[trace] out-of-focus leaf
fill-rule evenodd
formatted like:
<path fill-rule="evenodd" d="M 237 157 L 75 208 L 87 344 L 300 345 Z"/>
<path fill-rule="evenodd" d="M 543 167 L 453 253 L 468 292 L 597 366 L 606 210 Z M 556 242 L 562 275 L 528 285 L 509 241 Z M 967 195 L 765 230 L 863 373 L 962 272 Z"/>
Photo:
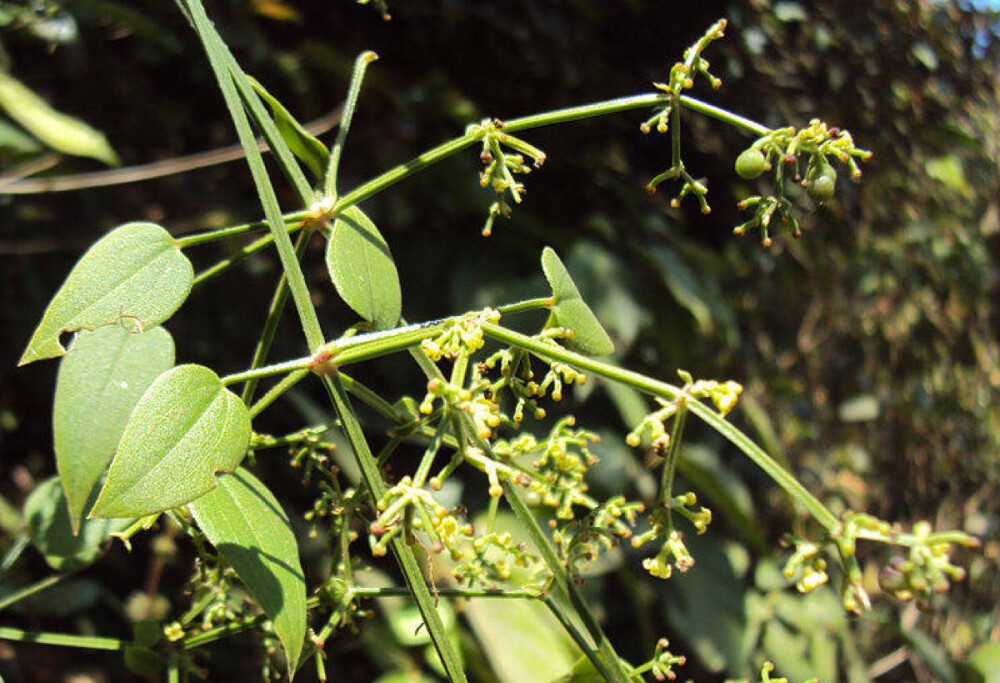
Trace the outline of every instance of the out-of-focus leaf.
<path fill-rule="evenodd" d="M 956 679 L 956 669 L 940 644 L 936 642 L 925 633 L 917 628 L 902 630 L 902 635 L 914 652 L 930 670 L 935 680 L 945 683 L 954 683 Z"/>
<path fill-rule="evenodd" d="M 678 471 L 684 479 L 698 494 L 699 498 L 705 496 L 708 506 L 737 530 L 752 547 L 762 550 L 767 548 L 755 514 L 754 503 L 747 486 L 733 471 L 722 463 L 716 452 L 703 445 L 695 443 L 684 443 L 681 448 L 681 457 L 678 463 Z"/>
<path fill-rule="evenodd" d="M 247 470 L 241 468 L 231 475 L 220 475 L 217 488 L 191 503 L 190 508 L 200 528 L 231 565 L 256 601 L 270 618 L 285 650 L 289 673 L 294 675 L 305 638 L 306 620 L 306 588 L 296 540 L 287 516 L 271 492 Z"/>
<path fill-rule="evenodd" d="M 1000 683 L 1000 643 L 987 643 L 978 647 L 961 666 L 962 672 L 962 683 Z"/>
<path fill-rule="evenodd" d="M 244 457 L 251 433 L 250 419 L 246 406 L 239 398 L 223 387 L 217 375 L 209 369 L 199 365 L 182 365 L 163 373 L 143 394 L 131 415 L 110 468 L 107 480 L 91 513 L 91 517 L 141 517 L 170 509 L 188 503 L 216 487 L 216 473 L 233 471 Z"/>
<path fill-rule="evenodd" d="M 401 312 L 401 293 L 398 273 L 387 244 L 373 222 L 358 207 L 350 207 L 338 216 L 333 226 L 327 248 L 326 260 L 330 276 L 339 295 L 359 315 L 372 323 L 375 329 L 387 329 L 397 325 Z"/>
<path fill-rule="evenodd" d="M 972 191 L 967 180 L 961 159 L 955 155 L 947 155 L 926 160 L 924 165 L 925 171 L 929 177 L 942 183 L 949 188 L 957 192 L 964 197 L 972 197 Z"/>
<path fill-rule="evenodd" d="M 41 617 L 62 618 L 75 614 L 84 613 L 95 606 L 107 592 L 97 580 L 88 578 L 72 578 L 63 581 L 12 606 L 11 610 L 24 610 Z"/>
<path fill-rule="evenodd" d="M 59 477 L 51 477 L 38 485 L 25 502 L 24 514 L 27 519 L 33 543 L 44 556 L 47 563 L 58 572 L 81 568 L 93 562 L 101 555 L 101 545 L 113 533 L 123 530 L 132 523 L 132 519 L 117 519 L 85 520 L 79 528 L 79 533 L 75 534 L 70 522 L 68 510 Z"/>
<path fill-rule="evenodd" d="M 744 641 L 747 619 L 744 598 L 747 586 L 737 575 L 725 553 L 713 537 L 688 535 L 685 542 L 695 560 L 695 566 L 686 573 L 675 572 L 669 580 L 661 583 L 667 605 L 666 614 L 669 623 L 680 635 L 705 667 L 714 672 L 726 671 L 731 676 L 748 677 L 750 670 L 745 660 Z"/>
<path fill-rule="evenodd" d="M 93 158 L 113 166 L 119 165 L 119 160 L 104 135 L 80 120 L 55 110 L 33 91 L 8 73 L 0 70 L 0 105 L 12 119 L 44 143 L 55 150 L 69 155 Z"/>
<path fill-rule="evenodd" d="M 713 288 L 711 276 L 699 277 L 674 250 L 661 243 L 650 247 L 645 253 L 656 266 L 664 284 L 677 303 L 689 312 L 695 320 L 700 332 L 708 337 L 723 333 L 728 343 L 734 343 L 736 334 L 731 312 L 717 289 Z"/>
<path fill-rule="evenodd" d="M 23 154 L 31 154 L 40 151 L 42 148 L 38 141 L 24 133 L 19 129 L 7 121 L 0 119 L 0 150 Z"/>
<path fill-rule="evenodd" d="M 573 336 L 566 341 L 568 345 L 578 351 L 597 356 L 608 355 L 614 351 L 613 343 L 593 312 L 583 300 L 567 269 L 553 249 L 546 247 L 542 254 L 542 265 L 543 271 L 552 291 L 555 302 L 551 308 L 557 326 L 572 330 Z"/>
<path fill-rule="evenodd" d="M 631 345 L 648 316 L 636 301 L 629 284 L 628 273 L 609 251 L 591 242 L 582 242 L 575 246 L 567 259 L 566 268 L 577 276 L 573 280 L 586 296 L 586 300 L 603 326 L 607 329 L 626 347 Z"/>
<path fill-rule="evenodd" d="M 85 512 L 85 506 L 114 454 L 128 418 L 139 399 L 153 381 L 174 364 L 174 343 L 169 333 L 161 326 L 140 334 L 132 334 L 116 324 L 88 332 L 81 332 L 68 355 L 61 360 L 57 381 L 53 412 L 53 432 L 57 466 L 68 503 L 72 528 L 76 531 Z"/>
<path fill-rule="evenodd" d="M 193 280 L 193 266 L 165 229 L 152 223 L 129 223 L 114 230 L 91 247 L 79 260 L 49 305 L 20 360 L 19 365 L 66 354 L 59 337 L 63 334 L 83 329 L 91 330 L 121 321 L 129 323 L 135 332 L 150 329 L 166 320 L 179 308 L 190 292 Z"/>
<path fill-rule="evenodd" d="M 326 146 L 314 136 L 307 132 L 304 128 L 277 99 L 270 94 L 259 82 L 252 78 L 247 77 L 251 84 L 258 94 L 270 107 L 277 128 L 282 138 L 294 155 L 307 166 L 315 179 L 320 181 L 324 176 L 330 153 Z"/>
<path fill-rule="evenodd" d="M 837 410 L 839 419 L 844 422 L 862 422 L 874 420 L 880 415 L 880 405 L 878 399 L 874 396 L 868 394 L 864 394 L 850 398 L 841 403 Z"/>

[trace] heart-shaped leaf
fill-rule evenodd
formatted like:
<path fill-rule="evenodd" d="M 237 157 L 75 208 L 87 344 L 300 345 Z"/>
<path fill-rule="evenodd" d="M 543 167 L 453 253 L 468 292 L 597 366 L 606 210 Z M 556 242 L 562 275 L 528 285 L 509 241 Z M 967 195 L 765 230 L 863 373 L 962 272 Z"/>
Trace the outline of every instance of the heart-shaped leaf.
<path fill-rule="evenodd" d="M 241 468 L 231 475 L 220 475 L 216 489 L 192 502 L 190 508 L 200 528 L 231 565 L 256 601 L 270 618 L 285 650 L 290 676 L 294 674 L 304 641 L 306 626 L 306 587 L 298 553 L 298 546 L 287 516 L 266 486 L 245 469 Z"/>
<path fill-rule="evenodd" d="M 232 472 L 244 457 L 251 434 L 250 417 L 245 405 L 236 395 L 224 388 L 218 376 L 208 368 L 196 365 L 182 365 L 169 370 L 158 377 L 139 400 L 128 421 L 111 465 L 107 480 L 91 513 L 90 517 L 141 517 L 164 511 L 188 503 L 215 488 L 217 472 Z"/>
<path fill-rule="evenodd" d="M 32 541 L 52 568 L 58 571 L 75 570 L 90 564 L 98 558 L 101 552 L 100 545 L 109 538 L 111 533 L 124 530 L 132 523 L 131 519 L 85 520 L 76 533 L 71 524 L 59 477 L 52 477 L 38 484 L 25 502 L 24 514 L 28 521 Z"/>
<path fill-rule="evenodd" d="M 317 181 L 323 178 L 330 154 L 325 145 L 307 131 L 303 127 L 276 98 L 271 95 L 260 83 L 251 77 L 246 77 L 254 89 L 270 108 L 277 128 L 283 140 L 295 156 L 306 165 Z"/>
<path fill-rule="evenodd" d="M 70 155 L 93 158 L 113 166 L 119 164 L 119 159 L 103 134 L 78 119 L 56 111 L 32 90 L 4 71 L 0 71 L 0 105 L 10 117 L 44 143 L 57 151 Z"/>
<path fill-rule="evenodd" d="M 127 323 L 134 332 L 150 329 L 170 317 L 180 306 L 190 292 L 193 280 L 193 267 L 166 229 L 151 223 L 129 223 L 116 229 L 97 242 L 81 257 L 51 302 L 20 360 L 19 365 L 64 355 L 66 351 L 60 343 L 60 335 L 82 329 L 91 330 L 118 322 Z"/>
<path fill-rule="evenodd" d="M 543 251 L 541 261 L 544 274 L 552 290 L 555 301 L 551 309 L 556 324 L 560 327 L 572 330 L 573 334 L 567 341 L 568 345 L 575 350 L 592 355 L 606 355 L 614 352 L 614 344 L 590 308 L 583 300 L 568 271 L 554 250 L 547 246 Z"/>
<path fill-rule="evenodd" d="M 141 334 L 132 334 L 116 324 L 79 334 L 69 354 L 61 360 L 57 381 L 53 413 L 53 427 L 56 462 L 68 504 L 70 520 L 74 533 L 78 530 L 88 501 L 95 487 L 112 459 L 129 416 L 138 400 L 153 381 L 174 364 L 174 342 L 165 328 L 158 327 Z"/>
<path fill-rule="evenodd" d="M 326 257 L 329 273 L 339 295 L 358 315 L 373 323 L 374 329 L 387 329 L 397 325 L 401 312 L 401 294 L 398 273 L 387 245 L 374 223 L 357 207 L 349 207 L 335 221 L 328 244 Z"/>

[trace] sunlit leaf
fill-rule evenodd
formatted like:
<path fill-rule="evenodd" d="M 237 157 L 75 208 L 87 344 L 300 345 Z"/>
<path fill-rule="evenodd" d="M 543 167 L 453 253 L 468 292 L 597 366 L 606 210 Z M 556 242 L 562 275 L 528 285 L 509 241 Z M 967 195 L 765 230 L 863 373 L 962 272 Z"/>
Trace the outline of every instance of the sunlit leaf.
<path fill-rule="evenodd" d="M 245 405 L 237 396 L 223 387 L 217 375 L 209 369 L 199 365 L 181 365 L 160 375 L 141 397 L 129 419 L 110 468 L 107 480 L 91 513 L 91 517 L 142 517 L 183 505 L 210 491 L 217 485 L 217 472 L 232 472 L 244 457 L 251 431 L 249 414 Z"/>
<path fill-rule="evenodd" d="M 606 355 L 614 352 L 614 344 L 590 308 L 583 300 L 577 288 L 564 265 L 554 250 L 547 247 L 542 252 L 542 268 L 551 288 L 555 302 L 551 309 L 557 325 L 572 330 L 574 335 L 566 342 L 570 347 L 581 352 L 593 355 Z"/>
<path fill-rule="evenodd" d="M 294 673 L 303 645 L 306 627 L 306 589 L 295 537 L 286 514 L 267 487 L 249 472 L 242 468 L 230 475 L 220 475 L 216 489 L 192 502 L 190 508 L 200 528 L 231 565 L 250 593 L 273 622 L 274 628 L 285 650 L 289 671 Z"/>
<path fill-rule="evenodd" d="M 255 79 L 248 77 L 250 83 L 259 95 L 268 105 L 272 112 L 276 126 L 283 140 L 296 157 L 308 167 L 314 178 L 318 180 L 323 178 L 330 153 L 326 146 L 314 136 L 307 132 L 304 128 L 287 110 L 278 100 L 274 97 Z"/>
<path fill-rule="evenodd" d="M 401 312 L 401 294 L 398 274 L 387 244 L 372 221 L 358 207 L 350 207 L 337 217 L 328 244 L 326 257 L 329 273 L 339 295 L 359 315 L 372 323 L 375 329 L 387 329 L 397 325 Z"/>
<path fill-rule="evenodd" d="M 78 569 L 95 561 L 101 553 L 101 545 L 112 533 L 123 530 L 132 523 L 132 519 L 113 519 L 87 520 L 80 526 L 78 534 L 74 534 L 59 477 L 51 477 L 37 485 L 25 502 L 24 514 L 28 522 L 32 541 L 52 568 L 58 571 Z"/>
<path fill-rule="evenodd" d="M 0 105 L 13 120 L 54 150 L 70 155 L 93 158 L 110 165 L 119 165 L 119 160 L 104 135 L 80 120 L 57 111 L 29 88 L 5 71 L 0 71 Z"/>
<path fill-rule="evenodd" d="M 177 246 L 170 234 L 161 227 L 150 223 L 129 223 L 114 230 L 91 247 L 79 260 L 51 302 L 20 360 L 20 365 L 43 359 L 61 356 L 66 352 L 59 339 L 62 334 L 83 329 L 91 330 L 120 322 L 133 332 L 152 328 L 170 317 L 180 306 L 190 292 L 193 280 L 193 267 Z"/>
<path fill-rule="evenodd" d="M 81 332 L 68 355 L 61 361 L 57 380 L 53 414 L 53 431 L 57 466 L 68 503 L 70 518 L 74 531 L 78 528 L 93 490 L 113 457 L 129 416 L 138 400 L 153 381 L 174 364 L 174 344 L 170 334 L 160 326 L 141 334 L 130 333 L 116 324 L 88 332 Z"/>

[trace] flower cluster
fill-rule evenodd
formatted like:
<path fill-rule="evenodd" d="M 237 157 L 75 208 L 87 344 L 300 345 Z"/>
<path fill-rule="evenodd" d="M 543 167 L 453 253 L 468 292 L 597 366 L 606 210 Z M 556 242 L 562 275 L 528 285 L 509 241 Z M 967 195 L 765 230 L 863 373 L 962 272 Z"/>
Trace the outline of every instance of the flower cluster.
<path fill-rule="evenodd" d="M 592 509 L 583 519 L 573 520 L 559 528 L 556 520 L 550 520 L 550 527 L 554 529 L 552 536 L 553 540 L 557 545 L 566 567 L 573 577 L 580 577 L 581 564 L 595 561 L 601 552 L 617 547 L 621 539 L 631 538 L 638 515 L 645 511 L 642 502 L 627 501 L 623 496 L 615 496 Z"/>
<path fill-rule="evenodd" d="M 743 389 L 742 385 L 732 380 L 721 382 L 714 380 L 700 380 L 694 381 L 690 373 L 678 369 L 678 374 L 685 382 L 680 394 L 672 401 L 655 398 L 661 408 L 647 415 L 638 426 L 626 436 L 626 443 L 632 447 L 639 447 L 644 437 L 648 438 L 655 450 L 660 451 L 669 446 L 670 438 L 665 424 L 679 412 L 690 398 L 711 400 L 721 415 L 725 416 L 734 408 Z"/>
<path fill-rule="evenodd" d="M 480 173 L 480 183 L 483 188 L 491 187 L 496 194 L 496 201 L 490 206 L 488 216 L 482 232 L 483 236 L 490 236 L 493 223 L 497 216 L 508 216 L 511 208 L 507 201 L 507 194 L 516 203 L 520 203 L 525 190 L 524 185 L 515 178 L 515 174 L 526 175 L 543 164 L 546 158 L 545 153 L 532 145 L 503 131 L 504 123 L 497 119 L 484 119 L 481 123 L 469 125 L 466 134 L 480 133 L 482 142 L 480 157 L 485 169 Z M 525 157 L 532 159 L 532 166 L 527 165 Z"/>
<path fill-rule="evenodd" d="M 928 608 L 932 594 L 948 592 L 951 582 L 963 581 L 966 573 L 964 569 L 951 563 L 950 556 L 954 541 L 970 547 L 977 544 L 971 537 L 955 538 L 956 532 L 934 533 L 930 524 L 926 522 L 917 522 L 912 531 L 912 541 L 908 558 L 894 556 L 879 574 L 880 587 L 898 599 L 906 601 L 914 599 L 919 607 Z"/>
<path fill-rule="evenodd" d="M 669 646 L 669 641 L 664 638 L 660 638 L 656 644 L 653 657 L 650 663 L 651 666 L 650 670 L 657 681 L 672 680 L 676 680 L 676 674 L 673 670 L 673 666 L 683 666 L 686 662 L 686 657 L 682 655 L 675 655 L 667 649 Z"/>
<path fill-rule="evenodd" d="M 667 104 L 639 127 L 643 133 L 648 133 L 654 128 L 661 133 L 666 133 L 673 127 L 674 140 L 671 167 L 651 180 L 647 185 L 647 190 L 652 193 L 663 181 L 679 179 L 683 182 L 677 196 L 671 200 L 671 205 L 676 208 L 688 193 L 696 198 L 703 213 L 707 214 L 711 211 L 706 198 L 708 190 L 703 180 L 697 180 L 689 174 L 680 158 L 680 107 L 678 102 L 684 90 L 692 88 L 696 75 L 703 74 L 715 89 L 721 86 L 721 80 L 709 73 L 709 62 L 700 55 L 711 42 L 723 37 L 726 24 L 724 19 L 717 22 L 694 44 L 685 51 L 682 62 L 675 63 L 671 70 L 667 83 L 653 83 L 656 88 L 667 93 Z"/>
<path fill-rule="evenodd" d="M 475 537 L 469 545 L 466 559 L 462 560 L 451 572 L 456 581 L 470 586 L 481 585 L 491 588 L 496 588 L 498 583 L 510 580 L 512 567 L 526 568 L 536 563 L 539 558 L 527 550 L 526 544 L 515 542 L 510 534 L 492 532 Z"/>
<path fill-rule="evenodd" d="M 754 180 L 765 172 L 775 170 L 776 196 L 752 196 L 737 204 L 741 210 L 754 210 L 751 219 L 734 228 L 734 234 L 741 235 L 754 228 L 760 228 L 762 243 L 765 247 L 772 245 L 768 227 L 776 217 L 790 226 L 794 238 L 802 234 L 793 212 L 791 203 L 784 195 L 784 181 L 787 176 L 805 188 L 810 198 L 819 205 L 833 199 L 838 174 L 830 162 L 831 158 L 847 167 L 852 178 L 861 177 L 861 171 L 856 160 L 868 160 L 872 153 L 856 147 L 850 132 L 829 126 L 815 118 L 804 128 L 785 127 L 771 131 L 759 138 L 736 159 L 736 172 L 745 179 Z M 805 175 L 801 173 L 802 158 L 806 160 Z"/>
<path fill-rule="evenodd" d="M 424 340 L 421 344 L 422 351 L 432 360 L 436 362 L 444 358 L 454 360 L 462 356 L 467 357 L 479 350 L 485 344 L 480 322 L 497 323 L 502 315 L 494 309 L 487 308 L 482 311 L 475 311 L 454 319 L 436 338 Z"/>
<path fill-rule="evenodd" d="M 462 559 L 461 542 L 474 536 L 472 524 L 464 523 L 438 502 L 429 491 L 414 486 L 411 478 L 406 476 L 384 494 L 375 506 L 379 516 L 369 525 L 371 549 L 375 556 L 383 556 L 388 552 L 388 543 L 402 532 L 411 539 L 415 531 L 423 531 L 430 538 L 432 551 L 439 553 L 447 549 L 455 561 Z"/>
<path fill-rule="evenodd" d="M 811 591 L 826 583 L 829 579 L 826 560 L 820 555 L 821 548 L 817 544 L 801 539 L 786 536 L 784 541 L 794 547 L 794 551 L 784 565 L 783 574 L 787 579 L 796 581 L 796 587 L 799 592 L 806 593 Z"/>

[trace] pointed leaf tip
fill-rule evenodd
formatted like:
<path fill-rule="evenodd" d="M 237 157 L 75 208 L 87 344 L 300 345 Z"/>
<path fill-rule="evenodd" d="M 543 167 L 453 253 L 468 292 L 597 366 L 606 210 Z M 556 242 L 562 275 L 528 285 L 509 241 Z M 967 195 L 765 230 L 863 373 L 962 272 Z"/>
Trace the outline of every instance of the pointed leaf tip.
<path fill-rule="evenodd" d="M 114 455 L 126 423 L 135 405 L 152 382 L 174 364 L 174 342 L 165 328 L 158 327 L 141 334 L 132 334 L 115 324 L 80 334 L 71 351 L 61 361 L 57 379 L 53 415 L 53 431 L 56 462 L 68 504 L 69 516 L 74 532 L 78 530 L 91 495 Z"/>
<path fill-rule="evenodd" d="M 152 223 L 128 223 L 114 230 L 97 242 L 81 257 L 49 305 L 19 362 L 19 367 L 38 360 L 63 356 L 66 352 L 60 341 L 61 335 L 82 330 L 93 330 L 103 326 L 119 323 L 131 331 L 140 331 L 154 327 L 168 318 L 179 308 L 190 292 L 194 275 L 192 265 L 166 230 Z"/>
<path fill-rule="evenodd" d="M 296 540 L 287 516 L 276 499 L 263 483 L 244 468 L 240 468 L 230 475 L 220 475 L 218 488 L 192 502 L 190 508 L 201 530 L 232 566 L 251 594 L 271 620 L 285 650 L 290 678 L 294 676 L 305 638 L 306 624 L 306 588 Z"/>
<path fill-rule="evenodd" d="M 560 327 L 572 330 L 573 335 L 566 340 L 567 345 L 575 350 L 592 355 L 601 356 L 614 352 L 614 345 L 611 339 L 590 308 L 582 298 L 566 267 L 553 249 L 546 247 L 543 251 L 541 259 L 543 271 L 552 291 L 555 302 L 551 309 L 556 323 Z"/>
<path fill-rule="evenodd" d="M 139 400 L 128 421 L 111 465 L 107 480 L 90 517 L 140 517 L 168 510 L 190 502 L 215 488 L 217 472 L 232 472 L 243 459 L 251 436 L 251 423 L 247 407 L 235 394 L 224 388 L 218 376 L 208 368 L 196 365 L 182 365 L 169 370 L 158 377 Z"/>

